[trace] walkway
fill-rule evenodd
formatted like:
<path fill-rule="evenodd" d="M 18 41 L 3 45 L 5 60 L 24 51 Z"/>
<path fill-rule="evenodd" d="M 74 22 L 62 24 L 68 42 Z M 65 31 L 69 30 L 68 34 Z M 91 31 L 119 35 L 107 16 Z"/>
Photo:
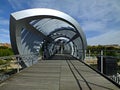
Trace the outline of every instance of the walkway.
<path fill-rule="evenodd" d="M 36 64 L 30 67 L 25 69 L 19 73 L 18 73 L 10 78 L 4 82 L 0 84 L 0 90 L 120 90 L 120 89 L 116 87 L 116 86 L 100 75 L 82 63 L 77 60 L 41 60 Z M 59 57 L 61 56 L 56 56 Z"/>

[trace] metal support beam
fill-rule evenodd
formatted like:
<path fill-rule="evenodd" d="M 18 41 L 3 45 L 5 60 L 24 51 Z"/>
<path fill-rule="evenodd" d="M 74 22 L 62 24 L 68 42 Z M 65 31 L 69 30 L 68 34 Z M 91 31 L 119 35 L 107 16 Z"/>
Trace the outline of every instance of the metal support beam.
<path fill-rule="evenodd" d="M 75 34 L 67 43 L 67 44 L 72 41 L 79 37 L 79 34 Z"/>
<path fill-rule="evenodd" d="M 41 37 L 39 38 L 42 38 L 47 41 L 50 42 L 54 40 L 52 38 L 47 36 L 41 32 L 39 31 L 34 27 L 28 23 L 25 23 L 24 25 L 24 29 L 25 28 L 35 34 L 39 36 Z"/>

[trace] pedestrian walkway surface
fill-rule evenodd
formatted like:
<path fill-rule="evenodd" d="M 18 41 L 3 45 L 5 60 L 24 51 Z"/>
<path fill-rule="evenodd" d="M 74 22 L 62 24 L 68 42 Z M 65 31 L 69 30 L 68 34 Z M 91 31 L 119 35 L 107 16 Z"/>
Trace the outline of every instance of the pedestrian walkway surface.
<path fill-rule="evenodd" d="M 109 81 L 94 71 L 84 64 L 80 62 L 77 60 L 42 60 L 32 66 L 21 71 L 21 72 L 14 75 L 4 82 L 0 84 L 0 90 L 120 90 L 120 89 L 113 84 Z M 75 70 L 74 66 L 77 68 L 78 72 Z"/>

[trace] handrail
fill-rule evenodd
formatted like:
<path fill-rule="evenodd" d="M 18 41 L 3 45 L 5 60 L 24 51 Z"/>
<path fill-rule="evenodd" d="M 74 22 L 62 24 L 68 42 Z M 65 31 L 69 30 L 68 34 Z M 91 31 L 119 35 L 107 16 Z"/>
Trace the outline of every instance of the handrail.
<path fill-rule="evenodd" d="M 38 54 L 29 54 L 27 55 L 14 55 L 8 56 L 0 57 L 0 60 L 5 60 L 5 61 L 9 60 L 11 61 L 4 64 L 0 65 L 0 73 L 1 71 L 0 78 L 0 82 L 5 80 L 11 75 L 9 75 L 12 71 L 14 75 L 14 73 L 19 73 L 20 71 L 21 69 L 22 71 L 22 68 L 20 64 L 23 60 L 25 64 L 26 63 L 30 63 L 29 66 L 30 66 L 36 63 L 36 61 L 35 63 L 36 59 L 40 59 L 41 58 L 37 58 L 41 56 Z M 6 71 L 11 70 L 9 73 Z M 12 64 L 13 67 L 11 67 Z"/>

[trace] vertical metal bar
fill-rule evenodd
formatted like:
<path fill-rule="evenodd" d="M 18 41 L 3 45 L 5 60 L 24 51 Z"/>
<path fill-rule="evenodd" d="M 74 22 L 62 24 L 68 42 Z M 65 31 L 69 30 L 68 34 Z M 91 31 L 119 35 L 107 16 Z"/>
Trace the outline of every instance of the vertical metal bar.
<path fill-rule="evenodd" d="M 85 59 L 86 61 L 86 56 L 87 50 L 85 50 Z"/>
<path fill-rule="evenodd" d="M 101 50 L 101 73 L 103 73 L 103 50 Z"/>
<path fill-rule="evenodd" d="M 34 60 L 34 56 L 35 55 L 31 56 L 32 62 L 32 66 L 34 63 L 33 58 Z"/>
<path fill-rule="evenodd" d="M 19 62 L 19 56 L 17 59 L 18 66 L 17 69 L 17 73 L 19 73 L 19 65 L 20 67 Z"/>
<path fill-rule="evenodd" d="M 91 52 L 89 49 L 89 59 L 90 61 L 90 56 Z"/>

